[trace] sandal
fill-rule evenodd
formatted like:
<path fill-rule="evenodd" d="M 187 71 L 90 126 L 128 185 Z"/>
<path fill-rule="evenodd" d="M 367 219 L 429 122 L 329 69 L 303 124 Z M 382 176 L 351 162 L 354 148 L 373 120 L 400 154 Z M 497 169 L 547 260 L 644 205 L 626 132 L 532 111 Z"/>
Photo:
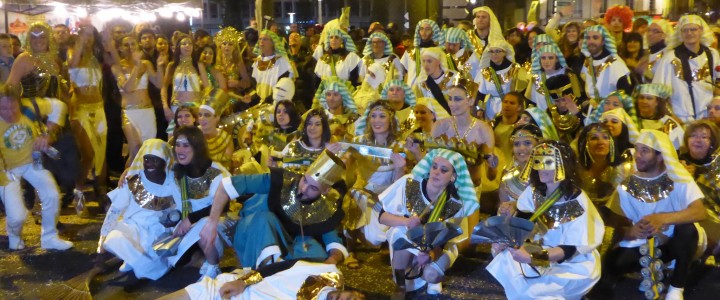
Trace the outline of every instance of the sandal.
<path fill-rule="evenodd" d="M 354 257 L 354 254 L 350 254 L 344 261 L 345 266 L 350 269 L 355 270 L 359 269 L 361 267 L 359 263 L 360 261 Z"/>

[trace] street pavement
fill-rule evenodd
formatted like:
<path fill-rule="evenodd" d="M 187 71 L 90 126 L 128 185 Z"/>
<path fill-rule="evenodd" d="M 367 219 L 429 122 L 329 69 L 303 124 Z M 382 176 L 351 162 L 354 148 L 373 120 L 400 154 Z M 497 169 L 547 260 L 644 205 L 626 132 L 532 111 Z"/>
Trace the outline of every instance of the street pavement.
<path fill-rule="evenodd" d="M 0 299 L 57 299 L 64 290 L 63 283 L 70 279 L 91 269 L 97 247 L 97 239 L 104 216 L 78 217 L 72 208 L 63 211 L 60 218 L 62 223 L 61 236 L 74 242 L 75 248 L 65 252 L 41 250 L 39 246 L 40 230 L 36 214 L 28 218 L 24 232 L 27 249 L 9 252 L 4 213 L 0 213 L 0 286 Z M 94 299 L 153 299 L 182 288 L 196 281 L 199 277 L 197 260 L 170 272 L 157 281 L 138 280 L 131 273 L 120 273 L 115 265 L 105 273 L 98 275 L 89 284 Z M 460 256 L 451 270 L 447 272 L 443 296 L 429 296 L 422 292 L 410 294 L 407 299 L 505 299 L 502 288 L 485 269 L 489 258 L 486 246 L 475 253 Z M 359 270 L 349 270 L 343 266 L 340 267 L 346 278 L 348 287 L 364 292 L 368 299 L 387 299 L 394 288 L 387 251 L 365 250 L 357 253 L 362 265 Z M 720 294 L 720 268 L 703 266 L 694 269 L 692 283 L 686 290 L 686 299 L 717 299 Z M 615 290 L 616 299 L 643 299 L 637 289 L 640 277 L 630 276 L 619 284 Z M 237 262 L 232 251 L 228 248 L 221 262 L 222 271 L 230 272 Z"/>

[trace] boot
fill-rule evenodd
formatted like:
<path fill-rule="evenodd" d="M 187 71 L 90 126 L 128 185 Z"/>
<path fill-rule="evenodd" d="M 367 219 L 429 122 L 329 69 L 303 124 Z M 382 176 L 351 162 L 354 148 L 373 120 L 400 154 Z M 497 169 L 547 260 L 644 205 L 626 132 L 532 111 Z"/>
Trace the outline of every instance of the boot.
<path fill-rule="evenodd" d="M 396 284 L 396 288 L 391 297 L 392 300 L 404 300 L 405 298 L 406 289 L 405 278 L 405 270 L 403 269 L 393 269 Z"/>
<path fill-rule="evenodd" d="M 59 198 L 55 198 L 54 199 L 42 202 L 42 209 L 41 213 L 42 217 L 41 232 L 41 248 L 47 250 L 66 250 L 72 248 L 73 243 L 60 239 L 58 233 L 56 226 L 57 218 L 59 212 L 58 209 Z"/>

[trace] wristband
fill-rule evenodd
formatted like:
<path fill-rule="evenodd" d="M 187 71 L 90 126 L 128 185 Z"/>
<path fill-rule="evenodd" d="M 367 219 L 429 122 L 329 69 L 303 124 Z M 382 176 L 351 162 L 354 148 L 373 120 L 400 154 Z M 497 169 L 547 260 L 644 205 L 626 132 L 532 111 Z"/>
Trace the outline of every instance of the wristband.
<path fill-rule="evenodd" d="M 539 252 L 530 253 L 531 257 L 531 262 L 530 264 L 534 266 L 544 267 L 548 267 L 550 264 L 549 259 L 549 255 L 547 250 L 543 250 Z"/>
<path fill-rule="evenodd" d="M 247 286 L 253 285 L 259 283 L 263 278 L 259 272 L 253 270 L 248 273 L 242 277 L 240 278 L 245 284 Z"/>

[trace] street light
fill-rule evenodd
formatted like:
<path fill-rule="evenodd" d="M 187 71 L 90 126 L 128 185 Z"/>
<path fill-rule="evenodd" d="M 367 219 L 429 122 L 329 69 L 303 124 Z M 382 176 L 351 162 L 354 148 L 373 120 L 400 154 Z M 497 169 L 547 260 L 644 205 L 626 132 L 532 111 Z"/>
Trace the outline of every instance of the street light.
<path fill-rule="evenodd" d="M 288 12 L 289 18 L 289 22 L 290 24 L 294 23 L 294 17 L 295 13 L 294 12 L 290 12 L 289 14 Z"/>
<path fill-rule="evenodd" d="M 322 18 L 322 0 L 318 0 L 318 24 L 322 24 L 323 23 Z"/>

